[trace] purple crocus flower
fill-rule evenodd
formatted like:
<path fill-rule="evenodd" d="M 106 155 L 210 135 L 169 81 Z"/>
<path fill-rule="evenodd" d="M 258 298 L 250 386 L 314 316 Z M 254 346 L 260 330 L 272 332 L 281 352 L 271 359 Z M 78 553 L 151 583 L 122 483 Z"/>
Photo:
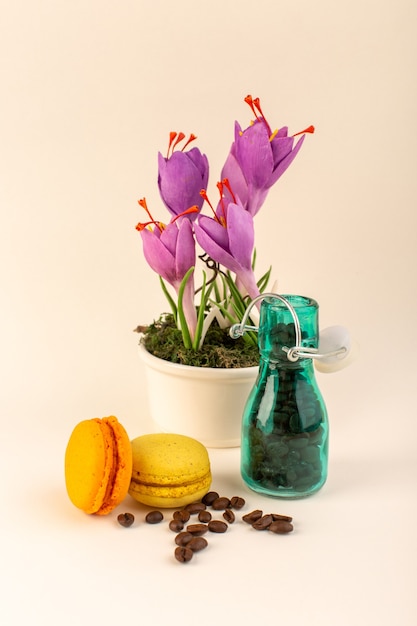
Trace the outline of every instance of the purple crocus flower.
<path fill-rule="evenodd" d="M 246 209 L 254 216 L 259 211 L 271 186 L 278 180 L 294 160 L 302 145 L 307 132 L 313 133 L 315 127 L 311 126 L 303 131 L 292 136 L 288 136 L 288 127 L 283 127 L 273 133 L 263 114 L 258 99 L 253 100 L 250 95 L 245 100 L 251 107 L 257 119 L 247 128 L 243 131 L 237 121 L 235 125 L 235 138 L 220 177 L 228 179 L 234 192 L 240 199 Z M 302 136 L 294 146 L 294 138 L 297 134 Z"/>
<path fill-rule="evenodd" d="M 204 201 L 200 195 L 200 190 L 207 187 L 209 172 L 208 158 L 196 147 L 184 152 L 185 147 L 197 137 L 192 134 L 182 149 L 175 151 L 175 147 L 185 136 L 181 132 L 177 137 L 176 133 L 171 133 L 168 154 L 166 158 L 159 152 L 158 157 L 158 184 L 161 197 L 168 210 L 173 216 L 177 216 L 192 206 L 197 206 L 200 210 Z M 192 220 L 196 219 L 196 214 L 188 217 Z"/>
<path fill-rule="evenodd" d="M 236 274 L 237 282 L 247 293 L 252 299 L 260 294 L 252 268 L 252 256 L 254 245 L 254 228 L 252 216 L 239 201 L 227 203 L 223 197 L 218 207 L 214 218 L 200 214 L 198 218 L 198 222 L 194 224 L 195 235 L 198 243 L 213 260 Z"/>
<path fill-rule="evenodd" d="M 149 222 L 137 224 L 136 229 L 141 233 L 144 255 L 150 267 L 174 288 L 178 295 L 181 282 L 190 268 L 195 266 L 196 259 L 195 242 L 193 232 L 193 226 L 189 219 L 179 220 L 175 219 L 166 225 L 152 220 Z M 186 284 L 183 296 L 183 308 L 191 338 L 194 338 L 197 321 L 194 300 L 194 272 L 192 272 Z M 187 211 L 187 215 L 198 212 L 198 208 L 194 207 Z M 138 202 L 148 212 L 145 199 Z"/>

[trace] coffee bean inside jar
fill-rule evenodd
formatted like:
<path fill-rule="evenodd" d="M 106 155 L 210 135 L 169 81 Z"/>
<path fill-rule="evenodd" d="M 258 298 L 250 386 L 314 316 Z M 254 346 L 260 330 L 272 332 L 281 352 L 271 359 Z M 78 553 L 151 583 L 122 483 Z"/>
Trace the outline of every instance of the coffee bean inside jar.
<path fill-rule="evenodd" d="M 287 323 L 279 322 L 270 326 L 259 339 L 261 355 L 260 371 L 256 386 L 245 409 L 243 424 L 243 442 L 241 454 L 241 469 L 243 477 L 248 486 L 259 492 L 284 497 L 297 497 L 310 494 L 322 486 L 327 475 L 328 435 L 327 413 L 319 390 L 315 380 L 312 359 L 300 358 L 292 363 L 287 356 L 288 349 L 296 345 L 295 327 L 293 322 Z M 316 340 L 313 323 L 306 323 L 307 331 L 300 330 L 304 347 L 314 347 Z M 300 324 L 309 317 L 300 312 Z"/>

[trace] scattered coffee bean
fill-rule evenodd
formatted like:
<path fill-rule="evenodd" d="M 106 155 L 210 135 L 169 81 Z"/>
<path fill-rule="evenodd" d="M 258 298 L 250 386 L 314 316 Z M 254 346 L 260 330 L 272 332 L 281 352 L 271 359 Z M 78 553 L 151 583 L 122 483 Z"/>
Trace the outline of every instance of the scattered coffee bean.
<path fill-rule="evenodd" d="M 190 533 L 195 536 L 199 536 L 204 534 L 207 532 L 208 528 L 206 524 L 198 523 L 194 524 L 191 524 L 186 527 L 186 531 Z"/>
<path fill-rule="evenodd" d="M 244 515 L 242 518 L 242 520 L 249 524 L 253 524 L 256 521 L 261 518 L 263 514 L 263 510 L 256 510 Z"/>
<path fill-rule="evenodd" d="M 174 532 L 178 532 L 182 531 L 184 527 L 184 523 L 180 520 L 172 519 L 169 523 L 169 528 Z"/>
<path fill-rule="evenodd" d="M 183 522 L 187 522 L 190 518 L 190 512 L 187 510 L 184 509 L 180 510 L 174 511 L 173 515 L 173 519 L 178 520 Z"/>
<path fill-rule="evenodd" d="M 228 524 L 227 523 L 220 520 L 211 520 L 208 524 L 208 530 L 215 533 L 222 533 L 226 532 L 228 528 Z"/>
<path fill-rule="evenodd" d="M 174 553 L 175 557 L 178 561 L 183 563 L 191 561 L 191 560 L 193 556 L 193 551 L 189 548 L 186 546 L 177 546 Z"/>
<path fill-rule="evenodd" d="M 234 523 L 235 519 L 235 515 L 233 511 L 231 509 L 227 509 L 223 512 L 223 516 L 227 523 L 232 524 L 230 523 Z"/>
<path fill-rule="evenodd" d="M 118 515 L 117 520 L 119 524 L 126 528 L 131 526 L 134 522 L 134 515 L 130 513 L 124 513 Z"/>
<path fill-rule="evenodd" d="M 199 513 L 201 511 L 206 509 L 206 505 L 202 502 L 194 502 L 196 503 L 192 503 L 185 506 L 185 510 L 189 512 L 191 515 Z"/>
<path fill-rule="evenodd" d="M 148 524 L 155 524 L 160 523 L 163 519 L 163 514 L 159 511 L 155 510 L 150 512 L 146 515 L 145 520 Z"/>
<path fill-rule="evenodd" d="M 277 534 L 284 534 L 289 533 L 293 531 L 293 526 L 290 522 L 283 520 L 276 520 L 278 521 L 273 521 L 270 525 L 268 529 L 270 531 Z"/>
<path fill-rule="evenodd" d="M 211 504 L 212 508 L 215 510 L 224 510 L 230 507 L 230 502 L 229 498 L 225 497 L 217 497 Z"/>
<path fill-rule="evenodd" d="M 235 496 L 231 498 L 230 504 L 232 508 L 237 510 L 241 509 L 245 505 L 245 501 L 242 497 L 236 496 Z"/>
<path fill-rule="evenodd" d="M 197 552 L 202 550 L 208 546 L 208 542 L 207 541 L 204 537 L 199 536 L 195 536 L 191 538 L 191 539 L 187 544 L 187 548 L 191 549 L 193 552 Z"/>
<path fill-rule="evenodd" d="M 178 533 L 175 538 L 175 543 L 180 546 L 184 546 L 188 544 L 193 538 L 193 535 L 188 532 L 185 531 Z"/>
<path fill-rule="evenodd" d="M 270 514 L 266 514 L 268 515 L 264 515 L 258 519 L 254 522 L 253 521 L 252 527 L 256 530 L 266 530 L 269 528 L 273 521 L 272 515 Z"/>
<path fill-rule="evenodd" d="M 205 510 L 200 512 L 198 516 L 199 521 L 203 523 L 207 523 L 212 519 L 212 515 L 209 511 Z"/>
<path fill-rule="evenodd" d="M 176 560 L 183 563 L 189 562 L 195 553 L 205 549 L 208 545 L 207 539 L 202 536 L 208 531 L 215 533 L 225 533 L 231 524 L 236 521 L 236 514 L 232 509 L 239 510 L 246 505 L 245 499 L 239 496 L 234 496 L 230 499 L 213 491 L 207 493 L 200 502 L 194 502 L 174 512 L 169 524 L 169 529 L 176 533 L 175 542 L 177 546 L 174 553 Z M 262 510 L 256 509 L 242 516 L 242 520 L 251 525 L 253 529 L 261 531 L 268 530 L 275 534 L 288 534 L 294 530 L 291 516 L 274 513 L 264 514 Z M 148 524 L 157 524 L 165 518 L 160 510 L 154 510 L 147 513 L 145 520 Z M 125 527 L 131 526 L 134 522 L 134 515 L 130 513 L 124 513 L 117 516 L 118 523 Z M 210 505 L 213 510 L 222 512 L 223 519 L 213 519 L 211 512 L 206 509 Z M 198 517 L 198 523 L 189 524 L 184 528 L 186 524 L 195 513 Z M 299 445 L 297 449 L 302 449 Z"/>
<path fill-rule="evenodd" d="M 292 522 L 292 520 L 293 518 L 289 516 L 278 514 L 276 514 L 272 513 L 272 517 L 274 521 L 283 521 Z"/>
<path fill-rule="evenodd" d="M 210 491 L 202 498 L 202 502 L 208 506 L 211 506 L 212 502 L 218 498 L 219 498 L 219 494 L 218 493 L 214 491 Z"/>

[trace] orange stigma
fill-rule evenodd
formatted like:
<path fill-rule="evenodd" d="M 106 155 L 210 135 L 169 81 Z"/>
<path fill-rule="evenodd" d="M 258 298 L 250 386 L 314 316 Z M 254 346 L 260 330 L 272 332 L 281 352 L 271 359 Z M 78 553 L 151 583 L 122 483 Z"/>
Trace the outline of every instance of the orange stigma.
<path fill-rule="evenodd" d="M 199 208 L 197 205 L 193 205 L 195 206 L 190 207 L 184 211 L 174 217 L 170 222 L 170 223 L 174 223 L 175 221 L 181 217 L 194 213 L 198 213 L 199 212 Z"/>
<path fill-rule="evenodd" d="M 224 187 L 226 187 L 230 194 L 234 203 L 236 203 L 236 197 L 232 189 L 228 178 L 224 178 L 222 181 L 223 188 Z"/>
<path fill-rule="evenodd" d="M 313 134 L 315 131 L 315 127 L 312 125 L 311 125 L 302 131 L 300 131 L 292 135 L 294 137 L 302 134 L 309 133 Z"/>
<path fill-rule="evenodd" d="M 167 153 L 167 159 L 172 155 L 174 151 L 176 146 L 185 138 L 185 134 L 182 132 L 176 133 L 175 131 L 171 131 L 169 135 L 169 141 Z M 187 146 L 198 137 L 192 133 L 191 133 L 188 139 L 181 149 L 183 152 Z"/>
<path fill-rule="evenodd" d="M 200 195 L 209 206 L 211 209 L 214 216 L 214 218 L 216 221 L 221 223 L 221 221 L 216 214 L 215 210 L 208 197 L 207 193 L 205 189 L 201 189 L 200 191 Z"/>
<path fill-rule="evenodd" d="M 147 206 L 147 203 L 145 198 L 141 198 L 143 199 L 138 200 L 138 204 L 145 210 L 150 220 L 144 223 L 139 223 L 136 225 L 136 229 L 140 232 L 146 228 L 148 226 L 152 225 L 152 224 L 158 227 L 158 229 L 162 232 L 165 226 L 162 222 L 155 221 L 149 210 Z"/>
<path fill-rule="evenodd" d="M 272 133 L 271 128 L 264 115 L 260 104 L 260 100 L 258 97 L 253 99 L 251 95 L 249 95 L 244 98 L 244 100 L 250 107 L 255 117 L 258 122 L 263 122 L 267 129 L 270 137 Z"/>

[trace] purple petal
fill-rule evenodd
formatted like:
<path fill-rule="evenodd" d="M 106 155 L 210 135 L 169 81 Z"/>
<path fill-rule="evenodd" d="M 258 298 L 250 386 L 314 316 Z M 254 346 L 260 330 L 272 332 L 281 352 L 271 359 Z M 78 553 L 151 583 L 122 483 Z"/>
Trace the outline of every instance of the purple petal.
<path fill-rule="evenodd" d="M 193 159 L 188 158 L 188 153 L 177 151 L 167 160 L 160 153 L 158 156 L 158 182 L 161 198 L 171 214 L 178 215 L 192 206 L 196 205 L 201 209 L 203 202 L 200 191 L 207 179 L 208 174 L 202 173 L 199 168 L 200 164 L 196 165 Z M 192 220 L 196 218 L 196 214 L 191 214 L 188 218 Z"/>
<path fill-rule="evenodd" d="M 164 245 L 159 237 L 157 236 L 151 231 L 146 228 L 140 232 L 142 239 L 144 256 L 150 267 L 164 279 L 172 285 L 174 285 L 176 280 L 175 263 L 174 257 Z"/>
<path fill-rule="evenodd" d="M 215 242 L 226 251 L 229 251 L 229 243 L 228 234 L 226 228 L 220 224 L 216 219 L 206 216 L 200 215 L 198 222 L 198 226 Z"/>
<path fill-rule="evenodd" d="M 268 187 L 271 187 L 282 175 L 291 164 L 297 155 L 305 139 L 305 135 L 302 135 L 292 151 L 279 163 L 269 180 Z"/>
<path fill-rule="evenodd" d="M 260 209 L 264 202 L 268 194 L 269 188 L 264 188 L 260 189 L 255 187 L 253 184 L 249 184 L 248 195 L 249 199 L 246 208 L 249 213 L 254 217 Z"/>
<path fill-rule="evenodd" d="M 257 285 L 255 276 L 253 271 L 250 267 L 249 269 L 243 269 L 236 274 L 237 278 L 237 283 L 241 283 L 244 288 L 251 299 L 253 299 L 260 295 L 259 289 Z M 239 289 L 242 294 L 242 291 L 239 284 Z M 246 295 L 245 293 L 241 295 Z"/>
<path fill-rule="evenodd" d="M 271 146 L 272 150 L 274 163 L 275 167 L 291 152 L 293 146 L 294 140 L 292 137 L 280 137 L 276 136 L 271 142 Z"/>
<path fill-rule="evenodd" d="M 252 182 L 258 187 L 263 187 L 267 185 L 274 167 L 274 163 L 272 151 L 267 130 L 263 123 L 256 123 L 248 128 L 240 135 L 236 142 L 236 156 L 247 182 Z"/>
<path fill-rule="evenodd" d="M 229 237 L 229 246 L 231 254 L 241 267 L 247 269 L 251 268 L 252 255 L 254 244 L 254 230 L 253 219 L 249 212 L 239 205 L 231 203 L 228 208 L 227 213 L 227 229 Z"/>
<path fill-rule="evenodd" d="M 288 134 L 288 128 L 289 127 L 285 126 L 279 129 L 276 136 L 279 137 L 286 137 Z"/>
<path fill-rule="evenodd" d="M 201 177 L 201 188 L 206 189 L 208 181 L 209 171 L 209 166 L 208 159 L 206 155 L 202 154 L 198 148 L 193 148 L 185 153 L 191 161 L 192 161 L 199 172 Z"/>
<path fill-rule="evenodd" d="M 245 207 L 248 201 L 248 186 L 240 166 L 235 156 L 231 150 L 228 156 L 221 172 L 221 180 L 226 178 L 228 179 L 233 192 L 239 199 Z M 231 196 L 225 188 L 225 194 L 227 198 Z"/>
<path fill-rule="evenodd" d="M 219 263 L 231 271 L 237 273 L 241 269 L 239 265 L 235 260 L 232 255 L 215 241 L 210 236 L 202 227 L 197 224 L 195 226 L 195 232 L 197 240 L 202 249 L 216 262 Z"/>
<path fill-rule="evenodd" d="M 177 278 L 180 282 L 189 269 L 194 266 L 196 261 L 195 246 L 195 242 L 193 232 L 193 226 L 189 220 L 182 220 L 178 228 L 177 228 L 176 224 L 172 224 L 167 227 L 171 226 L 175 227 L 178 231 L 176 246 L 176 254 L 175 254 Z"/>
<path fill-rule="evenodd" d="M 160 234 L 157 228 L 154 229 L 154 234 L 159 237 L 161 241 L 174 258 L 176 253 L 178 234 L 178 229 L 177 224 L 169 224 L 165 226 Z"/>

